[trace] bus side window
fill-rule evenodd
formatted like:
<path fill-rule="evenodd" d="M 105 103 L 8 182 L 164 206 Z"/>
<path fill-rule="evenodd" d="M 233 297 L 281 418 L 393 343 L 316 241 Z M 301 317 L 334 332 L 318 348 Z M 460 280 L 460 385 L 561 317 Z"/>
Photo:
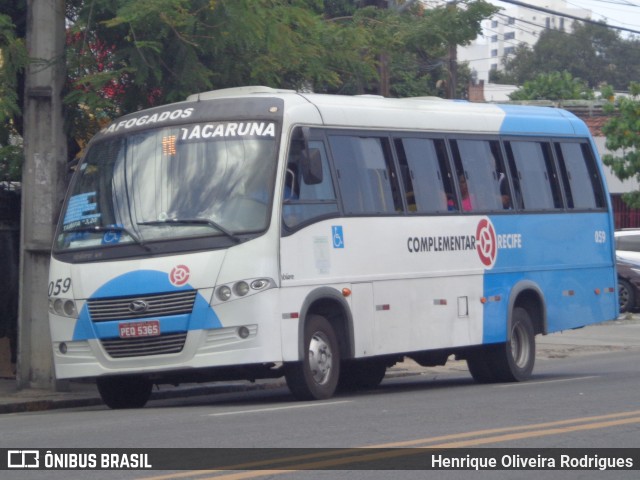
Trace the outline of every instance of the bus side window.
<path fill-rule="evenodd" d="M 464 211 L 495 211 L 505 209 L 505 202 L 509 196 L 508 187 L 505 193 L 505 169 L 495 141 L 462 139 L 462 140 L 451 140 L 451 147 L 456 168 L 456 172 L 462 197 L 462 206 Z"/>
<path fill-rule="evenodd" d="M 563 208 L 562 198 L 549 144 L 545 142 L 533 141 L 511 141 L 505 143 L 508 158 L 512 176 L 517 193 L 521 194 L 520 207 L 526 210 L 550 210 Z"/>
<path fill-rule="evenodd" d="M 568 209 L 588 209 L 603 208 L 605 204 L 601 180 L 595 164 L 595 160 L 588 144 L 573 142 L 559 142 L 554 144 L 560 168 Z"/>
<path fill-rule="evenodd" d="M 308 223 L 311 219 L 337 214 L 338 210 L 337 202 L 330 169 L 324 145 L 321 141 L 309 141 L 309 148 L 319 150 L 322 166 L 323 175 L 321 183 L 307 184 L 304 180 L 299 164 L 301 156 L 299 147 L 292 141 L 285 177 L 282 212 L 284 224 L 289 228 L 293 228 L 303 223 Z"/>
<path fill-rule="evenodd" d="M 450 185 L 451 175 L 446 158 L 442 158 L 443 148 L 438 151 L 436 147 L 437 142 L 443 143 L 442 140 L 415 138 L 405 138 L 401 139 L 394 139 L 400 165 L 401 175 L 407 198 L 410 213 L 431 213 L 446 212 L 448 208 L 448 200 L 444 182 Z M 450 187 L 449 192 L 453 191 Z"/>
<path fill-rule="evenodd" d="M 335 135 L 331 135 L 329 139 L 335 165 L 344 210 L 346 214 L 353 214 L 396 213 L 402 211 L 403 207 L 392 159 L 388 138 Z"/>

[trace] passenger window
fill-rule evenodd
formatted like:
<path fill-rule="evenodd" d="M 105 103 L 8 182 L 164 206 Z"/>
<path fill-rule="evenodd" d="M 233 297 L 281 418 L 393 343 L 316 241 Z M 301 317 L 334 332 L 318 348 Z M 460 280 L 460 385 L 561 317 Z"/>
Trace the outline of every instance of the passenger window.
<path fill-rule="evenodd" d="M 549 143 L 533 141 L 512 141 L 504 143 L 506 150 L 513 181 L 516 199 L 519 208 L 527 210 L 541 210 L 562 209 L 563 205 L 557 173 L 554 167 Z"/>
<path fill-rule="evenodd" d="M 504 165 L 498 142 L 485 140 L 452 140 L 451 146 L 461 197 L 461 203 L 463 211 L 496 211 L 511 207 L 511 195 Z"/>
<path fill-rule="evenodd" d="M 588 144 L 564 142 L 554 144 L 560 167 L 568 209 L 588 209 L 603 208 L 605 204 L 602 184 L 594 158 Z"/>
<path fill-rule="evenodd" d="M 344 210 L 345 214 L 365 214 L 382 213 L 387 214 L 401 212 L 403 208 L 391 154 L 388 138 L 334 135 L 329 137 L 330 144 L 334 160 Z"/>
<path fill-rule="evenodd" d="M 323 143 L 319 141 L 309 141 L 309 150 L 316 150 L 320 153 L 322 168 L 322 179 L 320 183 L 307 184 L 301 172 L 300 161 L 303 147 L 302 142 L 294 141 L 291 146 L 285 178 L 282 212 L 284 224 L 289 228 L 293 228 L 303 223 L 307 223 L 314 218 L 323 217 L 338 213 L 338 207 L 330 169 L 328 162 L 325 148 Z"/>
<path fill-rule="evenodd" d="M 444 140 L 432 139 L 406 138 L 394 140 L 400 167 L 402 181 L 405 188 L 405 192 L 409 213 L 431 213 L 446 212 L 449 208 L 449 202 L 454 206 L 452 176 L 447 159 Z"/>

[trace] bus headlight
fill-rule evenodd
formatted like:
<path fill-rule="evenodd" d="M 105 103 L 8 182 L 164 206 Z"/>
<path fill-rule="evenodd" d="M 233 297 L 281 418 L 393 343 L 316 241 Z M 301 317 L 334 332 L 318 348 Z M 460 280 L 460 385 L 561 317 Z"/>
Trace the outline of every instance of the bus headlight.
<path fill-rule="evenodd" d="M 241 281 L 234 284 L 233 289 L 234 293 L 238 296 L 242 297 L 249 293 L 250 288 L 248 283 L 244 281 Z"/>
<path fill-rule="evenodd" d="M 245 297 L 276 286 L 275 281 L 269 278 L 258 278 L 256 279 L 251 279 L 241 280 L 232 283 L 221 285 L 216 288 L 214 298 L 212 304 L 225 302 L 229 300 Z"/>
<path fill-rule="evenodd" d="M 73 318 L 77 318 L 77 311 L 76 306 L 74 300 L 62 298 L 53 297 L 49 299 L 49 311 L 57 315 L 62 316 Z"/>
<path fill-rule="evenodd" d="M 226 301 L 230 299 L 232 295 L 232 293 L 231 288 L 225 285 L 223 285 L 217 289 L 216 294 L 217 298 L 222 301 Z"/>

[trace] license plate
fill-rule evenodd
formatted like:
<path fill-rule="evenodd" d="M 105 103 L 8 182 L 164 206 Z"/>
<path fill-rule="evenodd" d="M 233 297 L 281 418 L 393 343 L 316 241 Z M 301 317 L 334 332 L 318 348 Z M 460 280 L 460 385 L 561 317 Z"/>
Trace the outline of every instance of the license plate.
<path fill-rule="evenodd" d="M 160 325 L 159 320 L 151 320 L 147 321 L 119 323 L 119 334 L 120 338 L 145 337 L 156 336 L 160 336 Z"/>

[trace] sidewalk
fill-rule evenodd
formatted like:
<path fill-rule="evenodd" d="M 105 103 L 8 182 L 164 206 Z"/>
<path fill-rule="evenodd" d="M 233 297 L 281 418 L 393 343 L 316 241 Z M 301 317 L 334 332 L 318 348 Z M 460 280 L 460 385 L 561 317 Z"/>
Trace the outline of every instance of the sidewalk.
<path fill-rule="evenodd" d="M 640 350 L 640 315 L 626 315 L 617 320 L 584 328 L 537 337 L 537 358 L 562 358 L 570 356 L 620 350 Z M 68 391 L 56 391 L 30 388 L 17 390 L 15 379 L 0 378 L 0 414 L 101 405 L 102 402 L 94 384 L 89 382 L 63 382 Z M 284 385 L 284 379 L 260 380 L 253 383 L 245 381 L 202 384 L 192 384 L 176 387 L 163 385 L 152 394 L 151 400 L 246 391 L 250 390 L 278 388 Z M 423 368 L 408 359 L 388 370 L 387 376 L 399 376 L 466 371 L 466 362 L 450 360 L 445 367 Z"/>

